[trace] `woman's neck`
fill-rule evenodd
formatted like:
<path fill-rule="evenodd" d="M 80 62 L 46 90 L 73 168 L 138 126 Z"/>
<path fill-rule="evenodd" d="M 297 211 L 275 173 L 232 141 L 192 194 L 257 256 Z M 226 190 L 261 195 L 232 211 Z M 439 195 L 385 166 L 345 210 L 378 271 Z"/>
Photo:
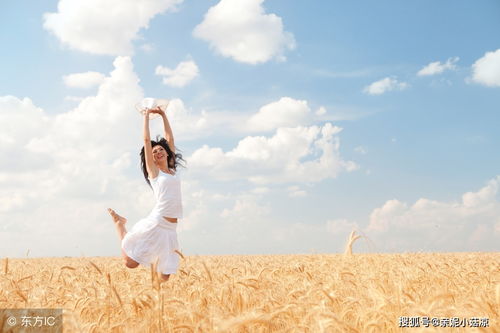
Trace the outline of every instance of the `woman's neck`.
<path fill-rule="evenodd" d="M 162 171 L 165 172 L 169 172 L 168 164 L 165 162 L 163 163 L 157 164 L 158 168 Z"/>

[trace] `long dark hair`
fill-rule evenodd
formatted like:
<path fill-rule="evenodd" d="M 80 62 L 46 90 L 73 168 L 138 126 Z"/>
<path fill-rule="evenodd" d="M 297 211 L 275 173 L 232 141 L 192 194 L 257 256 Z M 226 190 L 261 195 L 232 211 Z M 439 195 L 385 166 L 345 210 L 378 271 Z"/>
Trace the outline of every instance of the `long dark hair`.
<path fill-rule="evenodd" d="M 185 167 L 184 163 L 185 161 L 183 158 L 181 153 L 175 153 L 171 150 L 167 141 L 164 137 L 157 136 L 156 141 L 151 139 L 151 144 L 152 148 L 158 145 L 162 146 L 166 151 L 168 155 L 167 158 L 167 164 L 168 168 L 176 170 L 178 166 Z M 140 151 L 141 163 L 141 168 L 143 172 L 146 182 L 151 186 L 150 182 L 148 178 L 148 173 L 146 167 L 144 145 Z"/>

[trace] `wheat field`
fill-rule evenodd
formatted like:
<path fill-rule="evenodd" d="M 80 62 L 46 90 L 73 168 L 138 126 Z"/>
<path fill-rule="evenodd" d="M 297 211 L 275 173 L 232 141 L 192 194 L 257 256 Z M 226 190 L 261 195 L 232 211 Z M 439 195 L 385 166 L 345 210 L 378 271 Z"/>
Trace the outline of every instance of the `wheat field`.
<path fill-rule="evenodd" d="M 110 257 L 76 258 L 2 259 L 0 278 L 0 308 L 63 308 L 64 332 L 415 332 L 442 331 L 465 332 L 500 332 L 498 322 L 500 298 L 499 269 L 500 253 L 448 253 L 410 254 L 355 254 L 351 255 L 331 254 L 235 256 L 187 256 L 181 260 L 180 271 L 167 282 L 159 283 L 151 268 L 126 269 L 120 258 Z M 454 317 L 466 318 L 479 317 L 489 319 L 489 327 L 483 328 L 400 327 L 401 316 L 449 318 Z"/>

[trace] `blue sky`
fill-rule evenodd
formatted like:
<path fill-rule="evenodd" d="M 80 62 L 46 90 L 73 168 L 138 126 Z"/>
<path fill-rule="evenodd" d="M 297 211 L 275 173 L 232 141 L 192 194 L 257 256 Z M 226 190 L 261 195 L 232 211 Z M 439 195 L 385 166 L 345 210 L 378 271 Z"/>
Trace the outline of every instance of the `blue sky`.
<path fill-rule="evenodd" d="M 32 256 L 119 255 L 118 242 L 104 208 L 111 206 L 128 218 L 130 226 L 150 211 L 153 198 L 138 169 L 141 119 L 132 106 L 143 97 L 168 98 L 176 140 L 189 165 L 183 172 L 185 218 L 178 233 L 186 254 L 341 252 L 351 229 L 366 235 L 354 247 L 359 252 L 451 251 L 498 251 L 500 224 L 498 130 L 499 125 L 500 69 L 500 4 L 496 1 L 379 1 L 375 2 L 246 0 L 222 1 L 157 0 L 149 2 L 89 1 L 87 8 L 79 1 L 62 0 L 41 2 L 11 1 L 2 4 L 0 39 L 5 51 L 0 54 L 0 116 L 1 120 L 0 211 L 0 256 L 22 256 L 29 249 Z M 152 126 L 161 134 L 158 122 Z"/>

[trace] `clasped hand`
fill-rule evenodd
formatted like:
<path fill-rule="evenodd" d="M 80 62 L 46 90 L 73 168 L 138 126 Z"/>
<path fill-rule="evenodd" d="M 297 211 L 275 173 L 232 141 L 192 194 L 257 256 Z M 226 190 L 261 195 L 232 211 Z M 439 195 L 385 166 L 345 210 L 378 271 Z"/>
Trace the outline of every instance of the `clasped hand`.
<path fill-rule="evenodd" d="M 164 112 L 160 107 L 155 107 L 157 108 L 148 109 L 146 110 L 145 115 L 154 114 L 158 114 L 162 116 L 166 115 L 165 114 L 165 110 Z"/>

